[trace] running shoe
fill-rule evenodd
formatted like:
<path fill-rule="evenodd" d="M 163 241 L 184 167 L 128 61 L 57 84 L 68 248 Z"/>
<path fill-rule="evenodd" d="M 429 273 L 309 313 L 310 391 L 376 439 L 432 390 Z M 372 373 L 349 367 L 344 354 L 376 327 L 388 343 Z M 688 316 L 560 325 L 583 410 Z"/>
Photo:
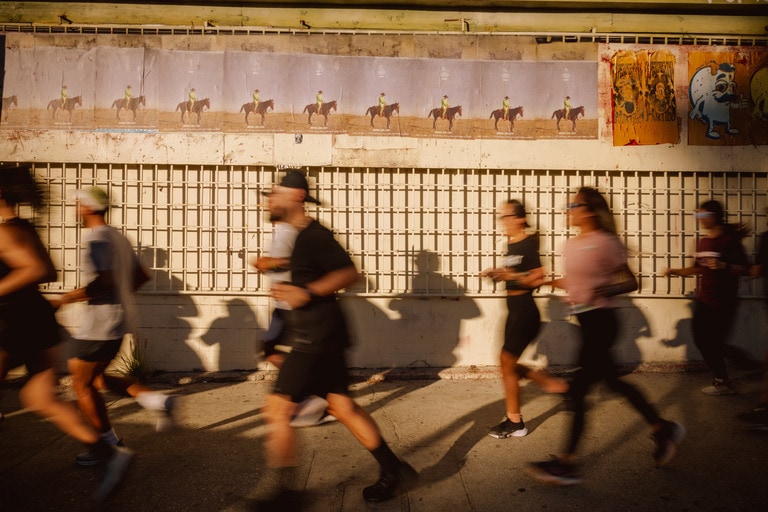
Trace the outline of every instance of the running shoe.
<path fill-rule="evenodd" d="M 582 482 L 582 478 L 577 473 L 577 466 L 574 464 L 566 463 L 557 458 L 546 461 L 530 463 L 528 467 L 528 472 L 537 480 L 543 483 L 564 486 L 576 485 Z"/>
<path fill-rule="evenodd" d="M 75 461 L 78 466 L 87 467 L 97 465 L 105 461 L 97 457 L 91 449 L 76 456 Z M 119 439 L 116 446 L 121 447 L 125 447 L 124 439 Z"/>
<path fill-rule="evenodd" d="M 521 437 L 527 435 L 528 432 L 522 419 L 517 423 L 513 422 L 506 416 L 503 422 L 490 429 L 488 435 L 498 439 L 505 439 L 511 437 Z"/>
<path fill-rule="evenodd" d="M 656 462 L 657 466 L 663 466 L 672 460 L 677 452 L 677 446 L 686 435 L 686 430 L 681 424 L 674 422 L 663 420 L 663 424 L 661 428 L 653 433 L 652 437 L 656 445 L 653 456 Z"/>
<path fill-rule="evenodd" d="M 122 481 L 129 468 L 134 457 L 134 452 L 126 448 L 120 447 L 115 447 L 112 455 L 106 462 L 106 470 L 102 481 L 93 498 L 98 502 L 102 502 L 108 498 L 117 488 Z"/>
<path fill-rule="evenodd" d="M 366 501 L 376 503 L 386 501 L 411 489 L 416 483 L 418 479 L 418 474 L 413 467 L 403 461 L 395 474 L 382 471 L 377 482 L 363 490 L 363 496 Z"/>
<path fill-rule="evenodd" d="M 721 379 L 715 378 L 712 385 L 702 389 L 703 393 L 710 396 L 717 396 L 737 394 L 736 386 L 733 380 L 729 379 Z"/>
<path fill-rule="evenodd" d="M 291 427 L 302 427 L 311 426 L 319 424 L 320 420 L 326 416 L 328 404 L 326 400 L 318 396 L 311 395 L 297 405 L 293 416 L 290 423 Z"/>

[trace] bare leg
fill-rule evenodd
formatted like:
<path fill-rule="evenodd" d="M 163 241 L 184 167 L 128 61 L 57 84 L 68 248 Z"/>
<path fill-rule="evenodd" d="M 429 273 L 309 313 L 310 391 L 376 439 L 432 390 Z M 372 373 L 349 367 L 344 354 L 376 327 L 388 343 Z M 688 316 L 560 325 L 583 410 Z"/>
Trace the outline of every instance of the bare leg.
<path fill-rule="evenodd" d="M 520 378 L 526 378 L 537 384 L 547 393 L 564 393 L 568 391 L 569 387 L 568 382 L 562 379 L 551 376 L 546 371 L 540 370 L 533 370 L 521 364 L 517 364 L 515 370 Z"/>
<path fill-rule="evenodd" d="M 266 420 L 270 428 L 267 437 L 266 446 L 269 466 L 275 468 L 283 468 L 297 466 L 297 453 L 295 437 L 290 421 L 296 406 L 287 395 L 272 394 L 267 399 L 264 409 Z"/>
<path fill-rule="evenodd" d="M 367 450 L 373 451 L 381 445 L 382 441 L 382 437 L 379 429 L 373 418 L 365 411 L 349 396 L 340 394 L 329 394 L 325 397 L 328 403 L 328 412 L 340 421 Z"/>
<path fill-rule="evenodd" d="M 83 416 L 98 432 L 103 433 L 110 431 L 112 427 L 109 420 L 106 406 L 95 384 L 96 380 L 104 372 L 110 361 L 90 362 L 75 358 L 68 359 L 68 366 L 73 379 L 73 387 L 77 397 L 78 405 Z"/>
<path fill-rule="evenodd" d="M 505 402 L 506 412 L 508 419 L 515 423 L 521 422 L 519 377 L 515 369 L 519 357 L 502 350 L 500 358 L 502 381 L 505 397 Z"/>
<path fill-rule="evenodd" d="M 99 436 L 94 429 L 85 423 L 74 407 L 61 401 L 56 397 L 55 386 L 55 374 L 52 368 L 31 376 L 27 383 L 21 390 L 19 396 L 23 405 L 39 415 L 52 421 L 61 431 L 82 442 L 90 445 L 94 444 L 99 440 Z"/>

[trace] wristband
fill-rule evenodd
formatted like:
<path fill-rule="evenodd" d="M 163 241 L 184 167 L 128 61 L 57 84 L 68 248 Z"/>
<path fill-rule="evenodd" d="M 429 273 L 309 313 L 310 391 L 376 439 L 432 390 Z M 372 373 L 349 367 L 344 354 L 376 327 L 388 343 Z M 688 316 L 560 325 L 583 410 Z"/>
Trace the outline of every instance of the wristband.
<path fill-rule="evenodd" d="M 308 288 L 306 284 L 300 286 L 302 286 L 302 287 L 307 293 L 311 301 L 312 300 L 319 298 L 320 296 Z"/>

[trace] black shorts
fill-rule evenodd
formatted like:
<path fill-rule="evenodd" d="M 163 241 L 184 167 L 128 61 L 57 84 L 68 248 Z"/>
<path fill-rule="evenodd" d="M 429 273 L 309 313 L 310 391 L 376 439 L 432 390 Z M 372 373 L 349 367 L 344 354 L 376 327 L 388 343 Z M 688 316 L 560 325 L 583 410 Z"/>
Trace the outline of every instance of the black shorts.
<path fill-rule="evenodd" d="M 508 295 L 507 300 L 508 314 L 505 327 L 505 334 L 503 350 L 515 356 L 519 357 L 532 340 L 538 335 L 541 326 L 540 313 L 531 293 L 527 293 L 523 295 Z"/>
<path fill-rule="evenodd" d="M 288 395 L 294 403 L 298 403 L 310 395 L 316 395 L 324 398 L 328 393 L 339 394 L 348 394 L 349 376 L 343 352 L 309 353 L 294 350 L 285 357 L 273 390 L 275 394 Z"/>
<path fill-rule="evenodd" d="M 119 351 L 122 343 L 122 339 L 101 341 L 97 340 L 82 340 L 72 338 L 69 343 L 69 352 L 68 357 L 71 359 L 78 359 L 89 362 L 101 362 L 110 361 L 115 358 Z"/>
<path fill-rule="evenodd" d="M 22 294 L 13 300 L 4 301 L 0 302 L 0 349 L 7 354 L 15 366 L 26 365 L 29 373 L 35 373 L 39 366 L 42 352 L 55 346 L 60 342 L 61 338 L 54 311 L 49 302 L 38 291 Z M 47 360 L 47 356 L 42 359 Z"/>

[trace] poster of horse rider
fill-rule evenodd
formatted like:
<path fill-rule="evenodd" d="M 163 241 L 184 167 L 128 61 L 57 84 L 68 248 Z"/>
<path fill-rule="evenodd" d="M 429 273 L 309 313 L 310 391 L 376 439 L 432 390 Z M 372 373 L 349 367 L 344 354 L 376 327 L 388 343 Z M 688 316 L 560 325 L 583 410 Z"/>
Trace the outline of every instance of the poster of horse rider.
<path fill-rule="evenodd" d="M 717 51 L 691 51 L 688 55 L 688 86 L 689 94 L 688 145 L 726 145 L 766 144 L 766 128 L 768 84 L 768 52 L 754 48 L 728 47 Z"/>
<path fill-rule="evenodd" d="M 475 104 L 470 111 L 473 118 L 476 118 L 474 138 L 546 139 L 553 138 L 596 139 L 598 134 L 597 114 L 598 110 L 598 63 L 591 61 L 480 61 L 480 105 Z M 563 108 L 566 96 L 572 104 L 567 116 Z M 505 102 L 509 104 L 509 110 L 505 116 Z"/>
<path fill-rule="evenodd" d="M 597 138 L 597 61 L 519 61 L 351 56 L 230 50 L 189 50 L 191 40 L 184 38 L 156 39 L 126 38 L 116 47 L 112 38 L 93 38 L 74 46 L 71 38 L 63 38 L 54 46 L 49 39 L 31 34 L 13 35 L 24 43 L 7 46 L 4 90 L 8 92 L 8 116 L 3 115 L 2 126 L 109 131 L 205 131 L 230 132 L 346 133 L 358 135 L 457 138 Z M 208 47 L 239 48 L 229 37 L 226 45 L 204 45 Z M 493 113 L 501 108 L 501 114 L 495 119 Z"/>
<path fill-rule="evenodd" d="M 5 75 L 3 93 L 3 107 L 2 125 L 12 127 L 44 127 L 48 129 L 71 129 L 93 126 L 93 102 L 97 49 L 63 48 L 44 46 L 25 46 L 5 50 Z"/>
<path fill-rule="evenodd" d="M 666 49 L 652 53 L 646 50 L 627 49 L 615 52 L 611 58 L 612 108 L 614 129 L 613 134 L 613 146 L 658 144 L 665 143 L 676 144 L 680 140 L 677 122 L 677 101 L 675 87 L 675 55 Z"/>

